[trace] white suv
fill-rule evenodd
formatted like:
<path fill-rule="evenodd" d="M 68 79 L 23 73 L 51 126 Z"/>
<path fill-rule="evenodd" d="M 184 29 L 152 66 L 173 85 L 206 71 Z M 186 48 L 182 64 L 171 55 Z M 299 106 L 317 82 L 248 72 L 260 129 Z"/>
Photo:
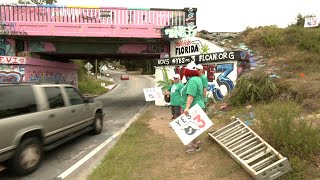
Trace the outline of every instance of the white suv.
<path fill-rule="evenodd" d="M 52 84 L 0 84 L 0 130 L 1 134 L 0 141 L 0 161 L 17 175 L 26 175 L 35 171 L 39 166 L 43 156 L 43 150 L 49 150 L 71 139 L 89 131 L 95 134 L 100 134 L 103 127 L 103 118 L 102 103 L 97 101 L 89 100 L 85 98 L 78 92 L 76 88 L 70 85 Z"/>

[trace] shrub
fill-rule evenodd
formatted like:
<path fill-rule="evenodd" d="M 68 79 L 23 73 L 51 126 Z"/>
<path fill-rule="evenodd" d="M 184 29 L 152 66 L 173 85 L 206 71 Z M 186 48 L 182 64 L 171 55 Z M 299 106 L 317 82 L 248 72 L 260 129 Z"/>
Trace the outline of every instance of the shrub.
<path fill-rule="evenodd" d="M 283 101 L 276 101 L 263 106 L 256 109 L 255 113 L 257 121 L 256 125 L 258 130 L 258 134 L 272 146 L 283 155 L 287 157 L 291 163 L 293 169 L 292 173 L 296 176 L 302 176 L 303 172 L 303 159 L 307 160 L 311 160 L 320 150 L 320 129 L 317 127 L 312 127 L 312 120 L 300 117 L 302 110 L 299 105 L 292 101 L 287 102 Z"/>
<path fill-rule="evenodd" d="M 251 74 L 252 75 L 243 76 L 239 79 L 236 85 L 234 90 L 230 93 L 230 95 L 226 97 L 226 100 L 229 104 L 237 106 L 239 105 L 243 105 L 249 102 L 252 103 L 263 101 L 267 101 L 271 99 L 277 92 L 277 88 L 274 83 L 265 72 L 261 71 L 256 71 Z"/>

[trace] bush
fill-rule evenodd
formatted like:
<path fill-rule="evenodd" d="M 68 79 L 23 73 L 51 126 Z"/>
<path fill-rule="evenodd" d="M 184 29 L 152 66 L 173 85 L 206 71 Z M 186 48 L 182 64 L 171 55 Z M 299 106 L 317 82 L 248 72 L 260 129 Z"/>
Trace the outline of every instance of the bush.
<path fill-rule="evenodd" d="M 243 76 L 240 78 L 238 80 L 234 90 L 230 93 L 230 95 L 226 97 L 226 101 L 230 104 L 235 106 L 244 105 L 249 102 L 254 103 L 262 101 L 267 101 L 271 99 L 278 92 L 277 88 L 274 83 L 265 72 L 261 71 L 256 71 L 251 74 L 252 75 Z"/>
<path fill-rule="evenodd" d="M 302 168 L 306 168 L 302 164 L 303 160 L 312 160 L 313 156 L 320 152 L 320 129 L 312 126 L 312 120 L 300 117 L 302 110 L 299 105 L 292 101 L 287 102 L 277 101 L 260 107 L 255 109 L 255 113 L 257 121 L 256 125 L 260 135 L 265 140 L 278 151 L 289 159 L 293 168 L 293 174 L 297 175 L 302 176 L 303 172 Z"/>
<path fill-rule="evenodd" d="M 101 86 L 101 83 L 106 83 L 106 85 L 113 84 L 113 83 L 105 81 L 100 80 L 96 80 L 93 76 L 89 76 L 87 75 L 87 71 L 84 67 L 85 63 L 85 61 L 81 60 L 73 60 L 73 62 L 79 66 L 78 73 L 78 88 L 81 93 L 85 94 L 96 95 L 100 95 L 109 91 L 105 88 Z"/>
<path fill-rule="evenodd" d="M 100 95 L 105 93 L 108 92 L 108 88 L 107 90 L 106 88 L 101 86 L 101 84 L 102 82 L 108 84 L 110 83 L 104 81 L 98 80 L 97 81 L 94 77 L 90 76 L 91 77 L 86 77 L 81 81 L 79 81 L 78 86 L 79 86 L 79 90 L 81 93 L 93 95 Z"/>

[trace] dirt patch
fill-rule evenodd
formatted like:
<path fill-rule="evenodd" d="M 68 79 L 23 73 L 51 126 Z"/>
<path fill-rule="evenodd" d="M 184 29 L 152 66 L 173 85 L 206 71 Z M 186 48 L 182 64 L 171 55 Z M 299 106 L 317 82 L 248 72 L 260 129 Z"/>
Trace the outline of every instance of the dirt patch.
<path fill-rule="evenodd" d="M 171 121 L 171 109 L 167 107 L 150 106 L 148 110 L 153 113 L 154 117 L 147 122 L 149 126 L 157 135 L 164 136 L 167 140 L 162 145 L 162 150 L 159 155 L 159 159 L 154 162 L 158 165 L 151 168 L 147 171 L 147 174 L 152 174 L 153 177 L 168 179 L 202 179 L 227 180 L 231 179 L 244 180 L 252 180 L 251 176 L 238 164 L 205 133 L 204 133 L 198 138 L 201 142 L 201 151 L 196 153 L 190 153 L 192 154 L 185 153 L 185 147 L 169 124 Z M 217 129 L 216 125 L 213 129 Z M 212 129 L 211 127 L 208 132 Z"/>
<path fill-rule="evenodd" d="M 177 137 L 174 131 L 171 127 L 169 123 L 173 120 L 170 119 L 172 118 L 171 111 L 171 107 L 159 107 L 153 106 L 149 109 L 153 112 L 154 116 L 150 121 L 149 119 L 149 127 L 157 133 L 162 135 L 166 137 L 167 138 L 174 139 L 178 138 Z"/>

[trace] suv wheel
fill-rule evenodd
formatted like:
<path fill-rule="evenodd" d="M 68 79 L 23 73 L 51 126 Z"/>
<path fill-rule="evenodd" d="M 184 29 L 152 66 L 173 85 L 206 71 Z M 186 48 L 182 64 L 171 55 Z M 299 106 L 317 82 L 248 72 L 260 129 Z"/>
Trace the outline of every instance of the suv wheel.
<path fill-rule="evenodd" d="M 95 119 L 93 125 L 93 134 L 96 135 L 101 133 L 103 128 L 103 115 L 101 113 L 97 112 L 95 116 Z"/>
<path fill-rule="evenodd" d="M 34 172 L 40 165 L 42 158 L 42 146 L 40 141 L 38 138 L 32 137 L 33 138 L 28 138 L 24 140 L 20 143 L 14 156 L 11 160 L 10 165 L 11 163 L 11 169 L 18 175 L 22 176 L 30 174 Z"/>

